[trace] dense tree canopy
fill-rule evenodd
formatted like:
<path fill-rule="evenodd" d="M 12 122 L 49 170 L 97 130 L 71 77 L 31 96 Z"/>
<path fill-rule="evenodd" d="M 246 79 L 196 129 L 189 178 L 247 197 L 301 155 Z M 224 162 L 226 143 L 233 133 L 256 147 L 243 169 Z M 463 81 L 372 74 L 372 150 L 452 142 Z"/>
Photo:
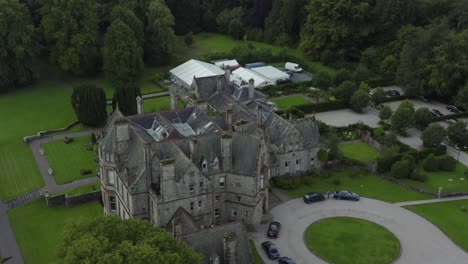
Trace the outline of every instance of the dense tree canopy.
<path fill-rule="evenodd" d="M 91 74 L 95 73 L 100 64 L 100 55 L 98 47 L 98 6 L 96 0 L 44 0 L 43 6 L 41 10 L 43 15 L 42 24 L 45 37 L 50 46 L 51 60 L 59 65 L 62 70 L 78 75 Z"/>
<path fill-rule="evenodd" d="M 135 14 L 131 9 L 119 5 L 115 7 L 114 7 L 110 15 L 110 21 L 111 23 L 116 20 L 118 19 L 125 23 L 134 33 L 134 35 L 140 47 L 143 47 L 144 39 L 144 26 L 142 22 Z"/>
<path fill-rule="evenodd" d="M 304 12 L 305 1 L 297 0 L 293 1 L 285 0 L 274 0 L 272 8 L 268 16 L 265 21 L 265 35 L 264 40 L 270 43 L 274 43 L 278 45 L 291 45 L 297 42 L 297 38 L 304 19 L 303 10 Z"/>
<path fill-rule="evenodd" d="M 410 127 L 414 124 L 414 107 L 410 101 L 406 100 L 400 104 L 398 108 L 392 116 L 391 119 L 391 123 L 392 129 L 398 132 L 405 133 L 405 130 Z"/>
<path fill-rule="evenodd" d="M 59 250 L 59 258 L 61 263 L 67 264 L 90 263 L 109 263 L 121 264 L 125 263 L 142 264 L 160 263 L 183 264 L 193 264 L 202 263 L 202 257 L 184 243 L 163 230 L 155 227 L 149 222 L 141 220 L 122 220 L 116 217 L 100 217 L 93 219 L 87 220 L 73 224 L 67 227 L 64 236 L 63 242 Z"/>
<path fill-rule="evenodd" d="M 33 38 L 34 32 L 34 28 L 26 6 L 15 0 L 0 0 L 0 92 L 12 90 L 18 86 L 31 82 L 36 75 L 34 68 L 36 55 L 36 50 Z"/>
<path fill-rule="evenodd" d="M 428 147 L 430 148 L 439 146 L 442 142 L 445 137 L 446 133 L 445 128 L 438 124 L 434 123 L 430 125 L 423 131 L 421 138 L 423 142 L 424 147 Z"/>
<path fill-rule="evenodd" d="M 71 98 L 71 103 L 74 110 L 80 122 L 85 125 L 92 126 L 97 126 L 102 124 L 106 121 L 107 115 L 106 107 L 107 105 L 107 101 L 105 93 L 103 89 L 91 84 L 85 84 L 73 88 L 73 92 Z"/>
<path fill-rule="evenodd" d="M 117 87 L 114 92 L 112 102 L 113 109 L 115 110 L 118 106 L 121 112 L 125 115 L 132 115 L 137 114 L 137 106 L 136 97 L 141 95 L 141 91 L 139 87 L 134 84 L 126 84 Z"/>

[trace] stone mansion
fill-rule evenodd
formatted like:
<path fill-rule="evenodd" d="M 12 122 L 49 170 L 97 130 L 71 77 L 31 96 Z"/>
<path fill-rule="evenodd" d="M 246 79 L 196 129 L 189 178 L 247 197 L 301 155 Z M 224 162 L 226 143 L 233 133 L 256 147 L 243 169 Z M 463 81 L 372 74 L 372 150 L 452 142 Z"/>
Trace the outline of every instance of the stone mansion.
<path fill-rule="evenodd" d="M 240 87 L 231 84 L 229 70 L 225 74 L 211 77 L 195 78 L 189 88 L 180 87 L 171 92 L 171 112 L 143 113 L 143 99 L 137 97 L 138 115 L 124 117 L 118 109 L 109 117 L 99 143 L 100 171 L 105 211 L 106 215 L 117 215 L 124 219 L 135 218 L 146 219 L 179 237 L 195 232 L 208 227 L 234 221 L 242 221 L 248 226 L 258 225 L 268 212 L 268 194 L 269 180 L 276 176 L 302 174 L 320 165 L 316 158 L 319 147 L 319 134 L 317 126 L 309 119 L 286 120 L 274 112 L 265 95 L 254 89 L 253 81 Z M 177 110 L 178 100 L 184 100 L 186 108 Z"/>

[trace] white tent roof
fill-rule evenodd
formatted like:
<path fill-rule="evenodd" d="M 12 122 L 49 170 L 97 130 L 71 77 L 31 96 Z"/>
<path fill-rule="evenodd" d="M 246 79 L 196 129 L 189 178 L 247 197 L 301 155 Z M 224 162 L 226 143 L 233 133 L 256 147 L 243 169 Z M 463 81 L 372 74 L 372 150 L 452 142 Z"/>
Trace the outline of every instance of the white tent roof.
<path fill-rule="evenodd" d="M 198 78 L 199 77 L 205 77 L 222 75 L 226 72 L 218 67 L 212 64 L 192 59 L 170 70 L 170 73 L 174 75 L 184 82 L 188 87 L 192 84 L 194 76 Z"/>
<path fill-rule="evenodd" d="M 238 64 L 237 60 L 223 60 L 221 61 L 216 61 L 214 64 L 219 67 L 221 68 L 226 67 L 235 67 L 239 66 L 239 62 Z"/>
<path fill-rule="evenodd" d="M 291 76 L 286 73 L 272 66 L 262 66 L 264 67 L 260 67 L 252 68 L 252 70 L 259 74 L 260 74 L 266 78 L 267 79 L 274 80 L 287 79 Z"/>
<path fill-rule="evenodd" d="M 254 85 L 255 87 L 259 87 L 264 86 L 269 84 L 267 80 L 260 75 L 253 71 L 252 70 L 241 67 L 232 72 L 232 75 L 242 80 L 247 83 L 251 79 L 255 80 L 254 81 Z"/>

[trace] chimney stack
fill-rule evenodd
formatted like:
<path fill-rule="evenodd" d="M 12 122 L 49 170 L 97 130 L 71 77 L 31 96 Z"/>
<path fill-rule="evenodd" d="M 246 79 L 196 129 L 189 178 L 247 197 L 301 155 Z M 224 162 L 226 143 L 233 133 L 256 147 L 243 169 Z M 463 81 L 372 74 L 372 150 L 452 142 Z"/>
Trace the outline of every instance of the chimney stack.
<path fill-rule="evenodd" d="M 144 113 L 144 102 L 142 97 L 141 96 L 137 96 L 136 98 L 137 104 L 137 114 L 139 115 L 143 115 Z"/>
<path fill-rule="evenodd" d="M 177 94 L 174 93 L 176 92 L 172 92 L 170 93 L 171 105 L 171 111 L 177 111 L 178 109 L 178 98 Z"/>
<path fill-rule="evenodd" d="M 232 132 L 232 125 L 233 127 L 232 120 L 232 106 L 230 105 L 228 109 L 226 111 L 226 122 L 227 130 L 228 132 Z"/>
<path fill-rule="evenodd" d="M 262 123 L 262 105 L 258 105 L 256 110 L 257 126 L 260 127 Z"/>
<path fill-rule="evenodd" d="M 249 99 L 254 99 L 255 95 L 254 80 L 255 79 L 250 79 L 249 82 Z"/>
<path fill-rule="evenodd" d="M 231 80 L 230 79 L 231 75 L 231 71 L 230 69 L 226 69 L 225 72 L 226 80 L 229 86 Z"/>
<path fill-rule="evenodd" d="M 223 90 L 222 89 L 223 76 L 217 76 L 217 90 L 218 92 Z"/>

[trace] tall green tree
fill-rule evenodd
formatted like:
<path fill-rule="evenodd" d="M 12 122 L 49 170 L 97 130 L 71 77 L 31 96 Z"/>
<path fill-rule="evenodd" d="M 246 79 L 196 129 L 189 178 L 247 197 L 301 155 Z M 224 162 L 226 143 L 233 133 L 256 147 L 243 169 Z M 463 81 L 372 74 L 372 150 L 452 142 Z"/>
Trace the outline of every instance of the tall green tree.
<path fill-rule="evenodd" d="M 272 8 L 268 16 L 265 20 L 265 32 L 264 36 L 266 42 L 273 43 L 279 45 L 283 45 L 292 44 L 296 42 L 299 36 L 299 31 L 301 16 L 300 17 L 301 10 L 303 10 L 305 6 L 303 1 L 295 0 L 296 1 L 282 0 L 274 0 L 273 3 Z"/>
<path fill-rule="evenodd" d="M 382 120 L 386 120 L 390 119 L 393 114 L 393 113 L 392 109 L 388 106 L 384 106 L 379 112 L 379 118 Z"/>
<path fill-rule="evenodd" d="M 92 84 L 84 84 L 73 88 L 71 99 L 71 103 L 75 113 L 78 119 L 82 124 L 90 126 L 97 126 L 102 124 L 106 121 L 107 115 L 107 109 L 106 111 L 107 101 L 106 96 L 104 90 Z"/>
<path fill-rule="evenodd" d="M 31 18 L 25 5 L 15 0 L 0 0 L 0 92 L 10 91 L 14 89 L 18 86 L 26 84 L 32 81 L 36 76 L 34 67 L 36 56 L 36 49 L 33 37 L 35 29 L 32 23 Z"/>
<path fill-rule="evenodd" d="M 369 105 L 370 101 L 370 99 L 368 93 L 364 89 L 360 89 L 354 93 L 350 100 L 350 107 L 355 111 L 360 113 L 361 112 Z"/>
<path fill-rule="evenodd" d="M 141 95 L 141 91 L 139 87 L 135 85 L 129 84 L 117 87 L 114 92 L 112 102 L 113 109 L 115 110 L 118 106 L 121 112 L 125 115 L 133 115 L 137 113 L 137 106 L 136 97 Z"/>
<path fill-rule="evenodd" d="M 394 39 L 396 33 L 400 28 L 400 27 L 413 22 L 414 21 L 417 7 L 417 0 L 376 0 L 375 6 L 373 10 L 373 16 L 375 19 L 378 26 L 376 27 L 377 43 L 385 43 L 385 41 L 389 41 Z"/>
<path fill-rule="evenodd" d="M 204 9 L 203 1 L 199 0 L 166 0 L 167 5 L 170 9 L 175 18 L 175 30 L 176 34 L 181 35 L 187 34 L 189 32 L 194 32 L 196 33 L 201 31 L 202 20 L 204 13 L 208 13 L 211 8 Z"/>
<path fill-rule="evenodd" d="M 170 10 L 162 0 L 151 0 L 147 13 L 148 24 L 147 24 L 145 32 L 145 41 L 144 56 L 147 63 L 154 66 L 163 65 L 169 61 L 176 39 L 173 28 L 175 24 L 174 18 Z"/>
<path fill-rule="evenodd" d="M 423 131 L 421 138 L 423 142 L 424 147 L 426 147 L 430 148 L 439 146 L 445 138 L 446 134 L 445 128 L 438 124 L 434 123 L 430 125 Z"/>
<path fill-rule="evenodd" d="M 308 12 L 306 22 L 301 33 L 301 46 L 305 53 L 313 58 L 318 59 L 323 51 L 329 50 L 341 58 L 352 59 L 359 59 L 362 44 L 372 31 L 372 24 L 368 23 L 370 15 L 370 7 L 368 1 L 360 0 L 311 0 L 307 8 Z"/>
<path fill-rule="evenodd" d="M 468 82 L 467 82 L 464 87 L 460 89 L 455 99 L 456 104 L 466 109 L 468 109 Z"/>
<path fill-rule="evenodd" d="M 455 144 L 460 148 L 463 149 L 468 146 L 468 132 L 467 125 L 465 122 L 461 121 L 457 121 L 456 123 L 449 125 L 447 129 L 447 133 L 449 140 Z"/>
<path fill-rule="evenodd" d="M 131 84 L 134 84 L 138 82 L 144 66 L 142 57 L 142 50 L 134 36 L 133 31 L 123 22 L 119 19 L 115 19 L 110 26 L 105 36 L 105 42 L 103 58 L 104 60 L 104 71 L 107 77 L 115 87 L 120 87 Z"/>
<path fill-rule="evenodd" d="M 144 41 L 144 27 L 143 23 L 135 14 L 132 10 L 124 6 L 120 5 L 113 7 L 111 14 L 110 15 L 110 21 L 111 23 L 117 19 L 118 19 L 125 23 L 134 33 L 134 35 L 140 47 L 143 47 Z"/>
<path fill-rule="evenodd" d="M 141 220 L 122 220 L 116 217 L 102 217 L 91 219 L 73 223 L 65 229 L 63 241 L 58 254 L 60 262 L 66 264 L 91 263 L 127 263 L 140 264 L 161 263 L 184 264 L 202 264 L 202 256 L 194 252 L 192 248 L 188 246 L 182 241 L 176 239 L 169 233 L 159 228 L 154 227 L 150 222 Z"/>
<path fill-rule="evenodd" d="M 237 7 L 235 8 L 231 8 L 223 10 L 216 18 L 216 22 L 218 26 L 218 30 L 219 32 L 227 34 L 231 36 L 235 39 L 242 39 L 244 32 L 243 22 L 243 18 L 245 15 L 245 10 L 241 7 Z"/>
<path fill-rule="evenodd" d="M 400 104 L 398 108 L 392 116 L 391 119 L 391 125 L 392 129 L 399 132 L 404 134 L 406 129 L 410 127 L 414 124 L 414 107 L 410 101 L 406 100 Z"/>
<path fill-rule="evenodd" d="M 417 109 L 414 116 L 415 118 L 415 126 L 420 130 L 424 130 L 431 122 L 433 118 L 433 117 L 430 111 L 427 107 L 424 107 Z"/>
<path fill-rule="evenodd" d="M 51 60 L 59 66 L 63 70 L 78 75 L 94 74 L 100 66 L 100 55 L 98 47 L 98 6 L 96 0 L 44 0 L 41 12 L 43 16 L 42 25 L 45 37 L 49 45 L 51 53 Z"/>

